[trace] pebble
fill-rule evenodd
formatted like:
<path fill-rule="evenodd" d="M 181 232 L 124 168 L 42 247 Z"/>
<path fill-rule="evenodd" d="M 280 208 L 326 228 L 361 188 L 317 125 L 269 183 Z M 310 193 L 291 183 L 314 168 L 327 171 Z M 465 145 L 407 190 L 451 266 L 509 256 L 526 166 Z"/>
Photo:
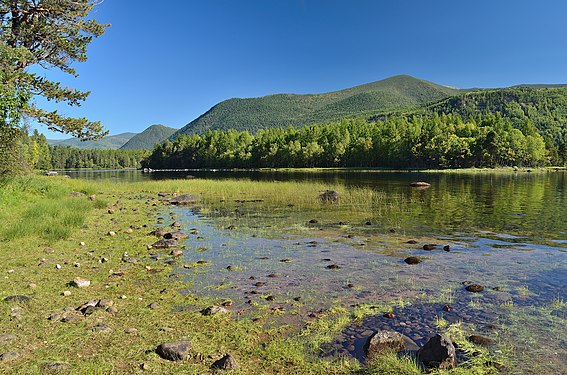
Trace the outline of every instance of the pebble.
<path fill-rule="evenodd" d="M 66 291 L 68 290 L 64 291 L 63 291 L 62 295 L 66 297 L 70 296 L 71 295 L 71 291 Z"/>
<path fill-rule="evenodd" d="M 91 282 L 90 280 L 79 277 L 76 277 L 70 284 L 78 288 L 82 288 L 90 286 Z"/>
<path fill-rule="evenodd" d="M 59 264 L 56 264 L 55 267 L 56 269 L 60 269 L 63 267 Z"/>

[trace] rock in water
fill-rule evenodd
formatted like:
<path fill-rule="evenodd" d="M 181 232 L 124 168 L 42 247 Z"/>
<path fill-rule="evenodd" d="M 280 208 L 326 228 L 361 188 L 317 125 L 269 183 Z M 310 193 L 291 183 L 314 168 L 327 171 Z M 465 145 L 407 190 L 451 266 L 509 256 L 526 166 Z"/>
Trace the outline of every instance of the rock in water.
<path fill-rule="evenodd" d="M 414 256 L 412 256 L 405 259 L 404 258 L 404 262 L 410 265 L 413 265 L 421 263 L 423 261 L 419 258 Z"/>
<path fill-rule="evenodd" d="M 405 343 L 402 334 L 394 331 L 382 330 L 374 333 L 369 337 L 364 346 L 365 355 L 369 358 L 374 358 L 380 355 L 392 352 L 397 353 L 405 348 Z"/>
<path fill-rule="evenodd" d="M 169 203 L 175 205 L 189 205 L 197 203 L 200 200 L 199 197 L 191 194 L 185 194 L 173 198 L 169 200 Z"/>
<path fill-rule="evenodd" d="M 451 341 L 444 335 L 437 334 L 429 339 L 429 340 L 417 353 L 417 358 L 427 367 L 432 368 L 437 367 L 443 369 L 453 368 L 456 363 L 456 357 L 455 348 Z"/>
<path fill-rule="evenodd" d="M 172 361 L 186 360 L 188 358 L 191 345 L 190 341 L 178 341 L 176 342 L 165 343 L 158 346 L 156 350 L 157 354 L 163 358 Z"/>
<path fill-rule="evenodd" d="M 484 288 L 482 285 L 478 284 L 471 284 L 466 287 L 466 290 L 470 292 L 477 293 L 481 292 L 485 289 Z"/>
<path fill-rule="evenodd" d="M 231 354 L 226 354 L 225 356 L 218 360 L 213 363 L 212 367 L 213 369 L 226 370 L 230 370 L 238 368 L 238 364 L 234 358 Z"/>
<path fill-rule="evenodd" d="M 339 198 L 339 194 L 337 191 L 331 190 L 325 190 L 324 192 L 320 194 L 320 200 L 323 202 L 338 202 Z"/>
<path fill-rule="evenodd" d="M 409 183 L 411 187 L 424 188 L 432 186 L 428 183 L 423 181 L 418 181 L 416 182 Z"/>

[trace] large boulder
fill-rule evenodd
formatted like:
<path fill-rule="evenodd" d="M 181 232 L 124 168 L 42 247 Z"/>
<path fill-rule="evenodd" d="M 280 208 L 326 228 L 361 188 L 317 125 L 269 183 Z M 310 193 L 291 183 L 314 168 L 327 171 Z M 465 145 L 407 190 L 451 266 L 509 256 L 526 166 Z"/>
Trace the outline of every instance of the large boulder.
<path fill-rule="evenodd" d="M 320 194 L 320 200 L 323 202 L 338 202 L 339 198 L 339 194 L 337 191 L 331 190 L 326 190 Z"/>
<path fill-rule="evenodd" d="M 173 198 L 169 200 L 169 203 L 175 205 L 189 205 L 197 203 L 200 199 L 198 196 L 190 194 L 185 194 Z"/>
<path fill-rule="evenodd" d="M 364 351 L 366 356 L 371 359 L 381 355 L 393 352 L 396 353 L 405 349 L 405 343 L 403 335 L 394 331 L 382 330 L 374 333 L 369 337 L 364 346 Z"/>
<path fill-rule="evenodd" d="M 455 348 L 450 339 L 443 335 L 437 334 L 429 339 L 429 340 L 417 353 L 417 357 L 426 367 L 433 368 L 449 369 L 454 367 L 456 364 L 456 355 Z"/>
<path fill-rule="evenodd" d="M 191 343 L 188 341 L 182 340 L 180 341 L 172 342 L 159 345 L 156 350 L 157 354 L 163 358 L 171 361 L 175 361 L 186 360 L 189 356 L 191 347 Z"/>

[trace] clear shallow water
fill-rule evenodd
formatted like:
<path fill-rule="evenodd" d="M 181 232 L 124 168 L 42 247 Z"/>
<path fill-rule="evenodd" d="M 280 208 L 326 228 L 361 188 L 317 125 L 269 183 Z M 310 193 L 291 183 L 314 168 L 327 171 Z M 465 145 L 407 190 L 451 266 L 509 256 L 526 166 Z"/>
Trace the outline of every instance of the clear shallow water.
<path fill-rule="evenodd" d="M 330 173 L 314 174 L 228 173 L 208 172 L 207 178 L 243 178 L 253 180 L 300 180 L 309 183 L 310 179 L 348 186 L 365 186 L 403 198 L 396 200 L 401 207 L 371 219 L 378 223 L 369 227 L 355 221 L 348 226 L 338 226 L 331 214 L 315 226 L 305 226 L 306 219 L 318 213 L 281 208 L 279 225 L 274 225 L 273 210 L 258 204 L 227 203 L 225 209 L 205 216 L 189 209 L 173 208 L 170 217 L 181 222 L 187 234 L 194 228 L 199 232 L 186 240 L 183 264 L 205 261 L 209 265 L 186 269 L 181 266 L 175 271 L 188 282 L 187 293 L 211 296 L 219 302 L 230 299 L 239 315 L 254 316 L 269 311 L 285 311 L 266 320 L 265 324 L 301 324 L 322 309 L 332 306 L 376 305 L 376 314 L 348 327 L 332 342 L 325 346 L 323 355 L 346 354 L 361 358 L 362 346 L 373 330 L 387 328 L 402 332 L 420 346 L 434 333 L 440 331 L 439 318 L 451 323 L 462 322 L 467 332 L 486 335 L 496 341 L 493 351 L 501 350 L 501 346 L 514 348 L 514 371 L 521 373 L 562 373 L 567 362 L 567 228 L 566 181 L 564 172 L 504 174 Z M 408 183 L 417 180 L 428 180 L 433 186 L 425 190 L 410 189 Z M 481 294 L 465 291 L 465 282 L 481 283 L 486 289 Z M 423 257 L 423 263 L 410 266 L 402 261 L 409 255 Z M 384 304 L 393 304 L 394 319 L 383 318 Z M 432 242 L 439 244 L 438 250 L 424 251 L 421 245 Z M 233 214 L 235 206 L 243 213 L 255 214 L 244 220 Z M 130 179 L 147 178 L 136 172 L 127 172 Z M 229 221 L 238 224 L 236 230 L 223 229 Z M 302 231 L 285 231 L 295 225 L 304 227 Z M 449 313 L 442 309 L 447 303 L 454 307 Z M 413 237 L 419 244 L 412 245 L 405 243 Z M 451 245 L 451 252 L 442 251 L 443 245 Z M 330 264 L 338 265 L 340 270 L 327 269 Z M 164 213 L 167 225 L 170 218 Z"/>

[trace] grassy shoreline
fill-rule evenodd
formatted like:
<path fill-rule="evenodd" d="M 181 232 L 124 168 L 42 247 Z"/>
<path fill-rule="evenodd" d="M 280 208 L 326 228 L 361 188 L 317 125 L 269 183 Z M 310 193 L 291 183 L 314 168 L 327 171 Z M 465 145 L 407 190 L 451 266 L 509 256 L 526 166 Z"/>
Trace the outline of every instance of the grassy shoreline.
<path fill-rule="evenodd" d="M 292 199 L 298 210 L 319 205 L 318 193 L 324 185 L 313 184 L 310 191 L 297 195 L 298 183 L 217 182 L 208 180 L 191 181 L 177 180 L 136 183 L 113 183 L 41 177 L 23 177 L 0 186 L 0 204 L 7 209 L 0 214 L 1 253 L 5 278 L 0 281 L 1 290 L 0 313 L 7 318 L 0 321 L 0 334 L 13 334 L 17 339 L 0 343 L 0 352 L 16 351 L 20 355 L 12 362 L 0 362 L 0 372 L 46 373 L 46 363 L 65 363 L 67 373 L 138 373 L 143 366 L 149 374 L 187 373 L 200 374 L 213 373 L 209 366 L 224 353 L 232 353 L 241 366 L 233 374 L 322 374 L 421 373 L 415 363 L 389 356 L 372 363 L 366 368 L 352 358 L 324 359 L 318 356 L 320 344 L 328 341 L 345 326 L 371 312 L 360 309 L 353 311 L 337 305 L 316 318 L 307 320 L 298 334 L 294 327 L 283 326 L 267 328 L 249 318 L 237 319 L 233 313 L 228 315 L 202 316 L 201 310 L 220 301 L 178 293 L 188 286 L 176 278 L 175 265 L 151 261 L 147 246 L 156 240 L 146 234 L 156 227 L 157 216 L 164 216 L 166 227 L 173 220 L 165 203 L 158 199 L 157 192 L 178 193 L 194 192 L 201 195 L 204 206 L 220 199 L 265 198 L 269 204 L 284 204 Z M 193 343 L 192 356 L 188 361 L 170 362 L 159 358 L 154 350 L 160 344 L 185 337 Z M 111 299 L 118 312 L 112 313 L 99 309 L 92 314 L 67 323 L 47 318 L 64 314 L 93 299 Z M 457 331 L 453 336 L 464 347 L 482 354 L 471 366 L 438 373 L 493 373 L 495 368 L 486 364 L 488 351 L 468 345 L 462 333 Z M 381 195 L 370 195 L 367 189 L 341 190 L 346 210 L 351 205 L 384 203 Z M 92 280 L 88 288 L 73 288 L 67 284 L 77 276 Z M 10 295 L 26 295 L 33 298 L 28 302 L 8 302 L 3 300 Z M 69 195 L 72 190 L 84 194 Z"/>

